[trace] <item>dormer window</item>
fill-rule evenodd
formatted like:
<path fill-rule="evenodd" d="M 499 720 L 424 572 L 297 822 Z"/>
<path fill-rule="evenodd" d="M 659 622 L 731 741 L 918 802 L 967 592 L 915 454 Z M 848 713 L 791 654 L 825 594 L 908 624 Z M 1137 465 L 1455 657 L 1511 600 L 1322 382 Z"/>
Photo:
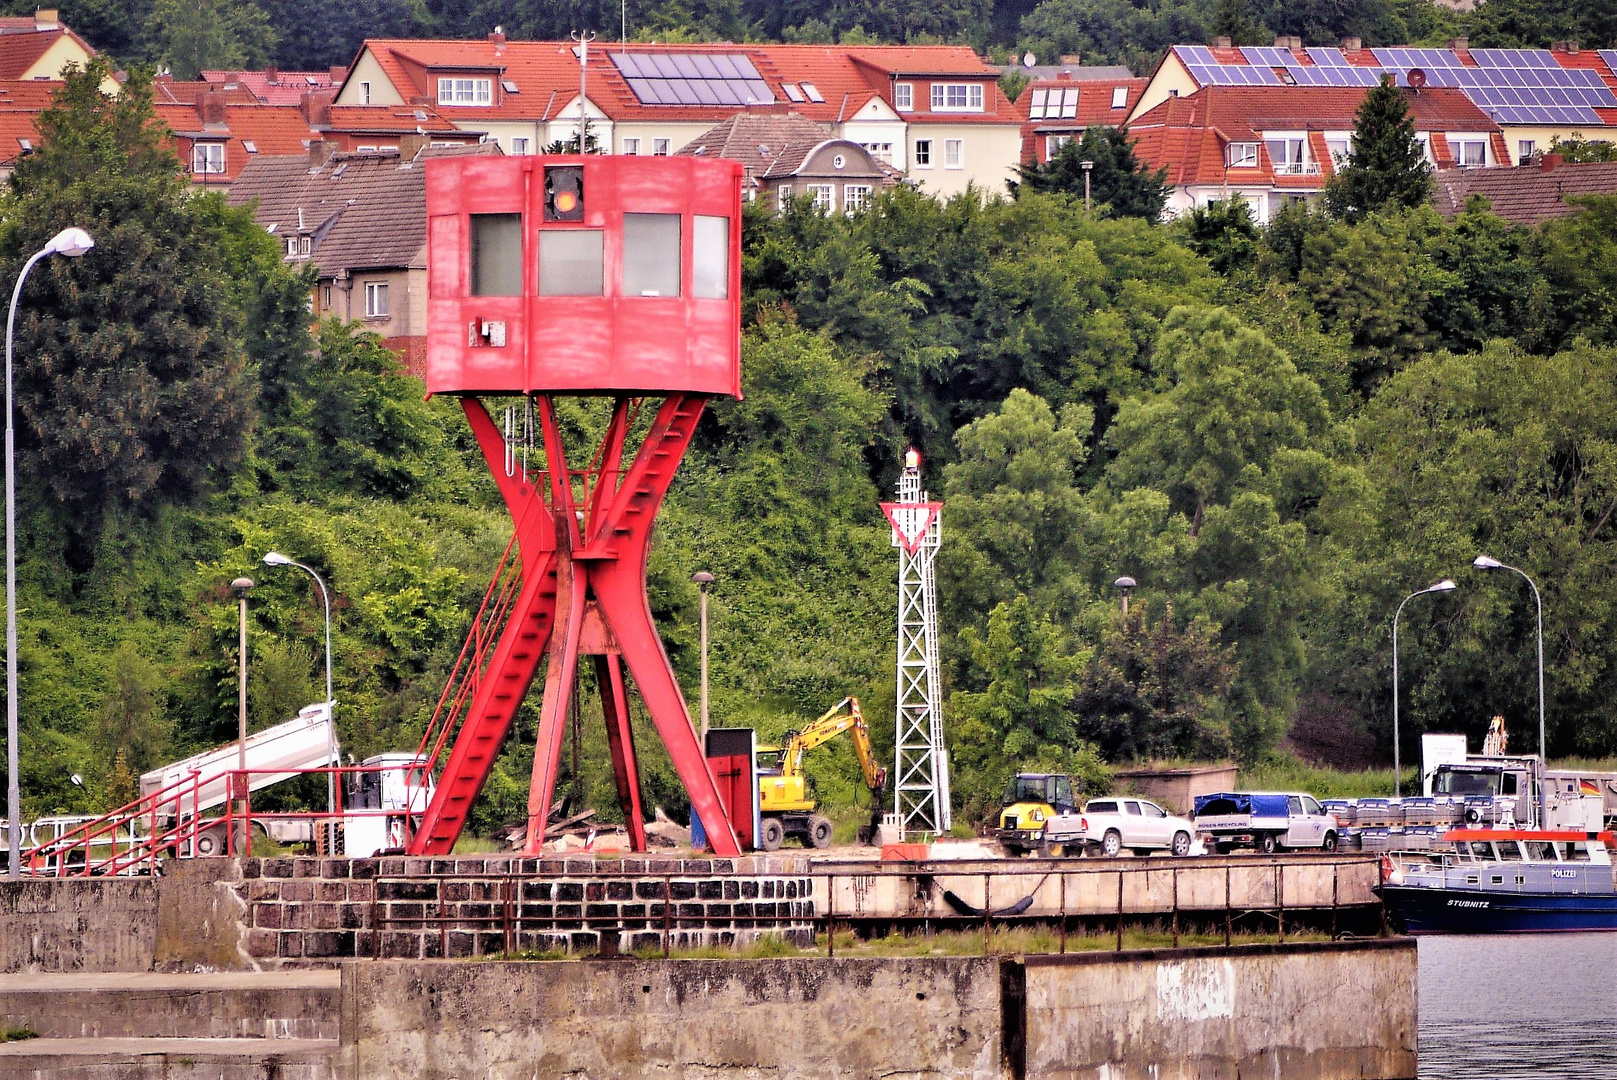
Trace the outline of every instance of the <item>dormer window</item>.
<path fill-rule="evenodd" d="M 195 143 L 193 147 L 193 174 L 199 175 L 214 174 L 223 174 L 225 170 L 225 146 L 221 143 Z"/>
<path fill-rule="evenodd" d="M 931 88 L 931 111 L 970 111 L 981 112 L 984 108 L 983 86 L 979 83 L 932 83 Z"/>
<path fill-rule="evenodd" d="M 913 109 L 913 83 L 896 83 L 894 87 L 894 106 L 901 111 L 909 111 Z"/>
<path fill-rule="evenodd" d="M 1255 142 L 1233 142 L 1228 145 L 1227 158 L 1228 166 L 1234 168 L 1257 168 L 1259 161 L 1259 144 Z"/>
<path fill-rule="evenodd" d="M 438 78 L 438 94 L 437 101 L 439 105 L 492 106 L 492 78 Z"/>

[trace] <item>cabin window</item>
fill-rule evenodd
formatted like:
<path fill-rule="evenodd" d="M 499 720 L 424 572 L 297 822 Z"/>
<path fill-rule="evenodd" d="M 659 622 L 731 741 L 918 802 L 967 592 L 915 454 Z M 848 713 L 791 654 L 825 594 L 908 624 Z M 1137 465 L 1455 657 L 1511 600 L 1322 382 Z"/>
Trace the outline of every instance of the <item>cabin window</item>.
<path fill-rule="evenodd" d="M 1091 801 L 1087 807 L 1086 812 L 1095 814 L 1108 813 L 1117 813 L 1117 803 L 1113 801 Z"/>
<path fill-rule="evenodd" d="M 471 256 L 471 295 L 476 296 L 520 296 L 522 280 L 521 214 L 475 214 L 470 216 Z"/>
<path fill-rule="evenodd" d="M 1524 842 L 1527 860 L 1550 862 L 1555 861 L 1555 844 L 1545 841 L 1528 840 Z"/>
<path fill-rule="evenodd" d="M 552 229 L 539 231 L 539 295 L 544 296 L 599 296 L 603 294 L 604 234 L 601 230 Z"/>
<path fill-rule="evenodd" d="M 728 257 L 730 252 L 729 230 L 730 222 L 727 217 L 698 215 L 694 217 L 693 236 L 693 293 L 698 298 L 726 299 L 728 295 L 729 273 Z"/>
<path fill-rule="evenodd" d="M 1509 796 L 1515 796 L 1518 792 L 1518 775 L 1510 772 L 1502 775 L 1502 786 L 1501 790 L 1502 794 Z"/>
<path fill-rule="evenodd" d="M 1504 883 L 1504 879 L 1503 875 L 1491 875 L 1490 879 L 1490 883 L 1496 885 L 1501 885 Z"/>
<path fill-rule="evenodd" d="M 1470 853 L 1475 857 L 1480 859 L 1492 861 L 1495 857 L 1491 844 L 1484 841 L 1471 841 L 1469 844 Z"/>
<path fill-rule="evenodd" d="M 1515 841 L 1498 841 L 1496 844 L 1498 850 L 1499 856 L 1502 860 L 1516 861 L 1521 859 L 1520 849 Z"/>
<path fill-rule="evenodd" d="M 1059 777 L 1056 782 L 1055 797 L 1057 805 L 1070 807 L 1073 803 L 1070 780 L 1066 777 Z"/>
<path fill-rule="evenodd" d="M 681 295 L 681 227 L 679 215 L 627 213 L 623 218 L 623 295 L 630 297 L 677 297 Z"/>
<path fill-rule="evenodd" d="M 1582 862 L 1589 862 L 1590 858 L 1587 848 L 1579 841 L 1567 841 L 1562 848 L 1562 855 L 1563 861 Z"/>
<path fill-rule="evenodd" d="M 1293 795 L 1287 797 L 1287 802 L 1288 814 L 1292 816 L 1302 816 L 1303 812 L 1303 804 L 1300 797 Z"/>

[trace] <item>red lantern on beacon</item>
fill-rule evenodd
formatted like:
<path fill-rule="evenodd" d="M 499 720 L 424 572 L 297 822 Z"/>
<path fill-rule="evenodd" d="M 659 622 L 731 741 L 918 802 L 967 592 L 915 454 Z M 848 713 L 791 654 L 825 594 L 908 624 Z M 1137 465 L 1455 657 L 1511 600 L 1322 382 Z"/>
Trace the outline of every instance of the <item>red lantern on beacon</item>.
<path fill-rule="evenodd" d="M 545 678 L 528 812 L 527 853 L 536 854 L 543 843 L 579 666 L 592 663 L 601 695 L 616 783 L 634 850 L 646 848 L 635 749 L 630 727 L 625 672 L 631 677 L 716 852 L 727 856 L 741 852 L 730 809 L 707 763 L 649 610 L 644 572 L 653 521 L 709 398 L 740 395 L 740 280 L 741 166 L 703 157 L 584 156 L 444 157 L 427 162 L 428 272 L 427 384 L 429 393 L 457 395 L 515 525 L 513 540 L 421 748 L 441 772 L 435 795 L 406 847 L 413 855 L 450 852 L 541 665 Z M 599 396 L 613 402 L 606 434 L 594 445 L 566 446 L 554 404 L 561 395 Z M 497 423 L 482 398 L 514 400 Z"/>

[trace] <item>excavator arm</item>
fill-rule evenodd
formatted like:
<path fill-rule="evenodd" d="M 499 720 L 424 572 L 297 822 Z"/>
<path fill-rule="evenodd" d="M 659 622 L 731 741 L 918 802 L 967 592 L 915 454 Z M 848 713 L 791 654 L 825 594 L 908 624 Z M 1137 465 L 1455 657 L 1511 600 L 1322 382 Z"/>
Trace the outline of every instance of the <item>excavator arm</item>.
<path fill-rule="evenodd" d="M 867 727 L 857 698 L 846 697 L 799 732 L 789 734 L 781 750 L 782 775 L 790 777 L 800 774 L 803 753 L 829 741 L 845 731 L 851 731 L 854 748 L 866 786 L 879 795 L 885 785 L 886 773 L 876 765 Z"/>

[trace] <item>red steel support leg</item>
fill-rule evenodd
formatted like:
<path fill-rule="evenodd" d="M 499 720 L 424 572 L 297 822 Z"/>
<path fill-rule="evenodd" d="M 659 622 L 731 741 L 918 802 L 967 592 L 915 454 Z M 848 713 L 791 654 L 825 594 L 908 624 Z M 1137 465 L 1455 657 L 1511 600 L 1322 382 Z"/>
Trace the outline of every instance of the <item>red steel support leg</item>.
<path fill-rule="evenodd" d="M 595 669 L 601 692 L 605 725 L 618 796 L 627 822 L 632 851 L 643 853 L 646 849 L 643 811 L 640 793 L 637 760 L 620 658 L 616 655 L 604 654 L 595 656 Z"/>
<path fill-rule="evenodd" d="M 572 699 L 585 606 L 585 593 L 588 580 L 585 568 L 572 560 L 566 522 L 557 521 L 557 552 L 556 633 L 553 637 L 548 664 L 530 784 L 525 855 L 536 856 L 541 852 Z"/>

